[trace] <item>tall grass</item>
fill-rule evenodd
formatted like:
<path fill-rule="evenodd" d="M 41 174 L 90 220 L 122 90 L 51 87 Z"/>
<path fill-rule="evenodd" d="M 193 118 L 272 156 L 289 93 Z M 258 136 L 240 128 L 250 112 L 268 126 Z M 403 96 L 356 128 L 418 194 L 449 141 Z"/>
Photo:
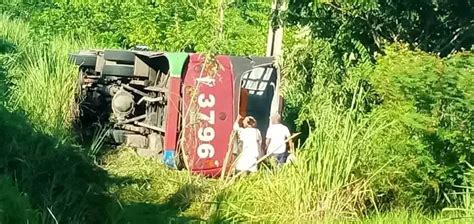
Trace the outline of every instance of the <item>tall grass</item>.
<path fill-rule="evenodd" d="M 96 160 L 100 150 L 102 149 L 106 140 L 109 135 L 111 128 L 107 125 L 97 124 L 99 125 L 96 125 L 94 133 L 91 144 L 86 150 L 87 155 L 93 159 L 94 160 Z"/>
<path fill-rule="evenodd" d="M 33 207 L 38 210 L 38 223 L 99 223 L 106 219 L 105 215 L 105 208 L 110 202 L 105 190 L 105 184 L 109 179 L 105 172 L 94 164 L 90 159 L 86 158 L 79 148 L 63 140 L 69 136 L 74 103 L 74 92 L 76 84 L 77 70 L 68 61 L 68 53 L 88 45 L 90 42 L 76 42 L 66 37 L 56 38 L 51 42 L 39 42 L 26 23 L 11 19 L 5 15 L 0 15 L 0 74 L 2 91 L 7 91 L 6 102 L 3 98 L 0 106 L 0 175 L 11 176 L 20 192 L 25 193 L 30 200 Z M 8 201 L 0 201 L 0 206 L 8 205 Z"/>
<path fill-rule="evenodd" d="M 50 42 L 45 43 L 37 41 L 34 35 L 27 24 L 19 21 L 12 20 L 6 15 L 0 16 L 0 36 L 4 41 L 12 46 L 14 50 L 6 53 L 4 57 L 10 60 L 1 60 L 7 69 L 7 78 L 10 82 L 10 89 L 9 96 L 11 105 L 26 112 L 31 122 L 35 124 L 37 128 L 44 132 L 57 136 L 66 136 L 72 122 L 75 107 L 74 98 L 75 89 L 77 86 L 77 70 L 73 64 L 69 62 L 68 54 L 74 51 L 94 45 L 90 38 L 85 37 L 84 39 L 79 41 L 67 37 L 56 37 Z"/>
<path fill-rule="evenodd" d="M 354 96 L 354 103 L 352 109 L 344 110 L 330 99 L 317 99 L 307 114 L 313 122 L 309 137 L 297 155 L 297 161 L 277 171 L 265 171 L 240 181 L 225 192 L 222 201 L 218 202 L 220 206 L 219 217 L 226 219 L 257 222 L 265 221 L 276 222 L 306 222 L 346 218 L 358 218 L 364 210 L 364 204 L 371 199 L 369 187 L 370 178 L 356 175 L 358 163 L 362 162 L 360 156 L 370 150 L 372 136 L 386 128 L 377 122 L 378 118 L 361 118 L 355 119 L 354 112 L 356 108 L 355 102 L 359 95 Z"/>

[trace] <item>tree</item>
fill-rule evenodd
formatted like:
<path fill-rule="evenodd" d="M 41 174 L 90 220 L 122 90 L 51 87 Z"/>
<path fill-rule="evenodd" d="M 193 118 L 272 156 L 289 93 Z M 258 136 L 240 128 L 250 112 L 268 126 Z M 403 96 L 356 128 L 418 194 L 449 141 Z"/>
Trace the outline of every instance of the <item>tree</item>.
<path fill-rule="evenodd" d="M 384 40 L 392 41 L 401 41 L 409 43 L 412 47 L 416 47 L 426 51 L 438 53 L 443 56 L 462 49 L 470 49 L 474 42 L 474 2 L 470 0 L 460 0 L 456 1 L 442 0 L 401 1 L 391 0 L 362 0 L 358 1 L 340 0 L 290 0 L 290 12 L 289 23 L 311 26 L 314 37 L 331 39 L 343 48 L 350 48 L 349 39 L 354 39 L 362 43 L 372 51 L 380 51 Z"/>

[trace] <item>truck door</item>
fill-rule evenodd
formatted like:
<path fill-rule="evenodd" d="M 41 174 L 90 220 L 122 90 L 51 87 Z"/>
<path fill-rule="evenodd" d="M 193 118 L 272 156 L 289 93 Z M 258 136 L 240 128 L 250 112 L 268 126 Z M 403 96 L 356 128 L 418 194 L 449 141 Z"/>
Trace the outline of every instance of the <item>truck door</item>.
<path fill-rule="evenodd" d="M 272 113 L 281 113 L 282 109 L 283 101 L 280 95 L 279 86 L 280 74 L 278 69 L 274 66 L 273 57 L 231 57 L 234 73 L 235 82 L 234 84 L 236 88 L 240 89 L 244 89 L 248 92 L 245 94 L 240 93 L 240 96 L 235 97 L 241 101 L 244 97 L 245 101 L 245 108 L 239 108 L 239 113 L 254 117 L 257 121 L 257 127 L 264 138 L 269 125 L 269 119 Z M 239 94 L 237 89 L 236 94 Z"/>

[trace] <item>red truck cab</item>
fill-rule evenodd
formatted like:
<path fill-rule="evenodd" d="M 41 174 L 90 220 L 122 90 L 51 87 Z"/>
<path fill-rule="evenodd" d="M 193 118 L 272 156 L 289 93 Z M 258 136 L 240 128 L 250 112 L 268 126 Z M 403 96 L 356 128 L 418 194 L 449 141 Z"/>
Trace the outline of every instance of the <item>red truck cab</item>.
<path fill-rule="evenodd" d="M 263 138 L 268 127 L 270 114 L 281 111 L 281 100 L 278 89 L 279 74 L 273 63 L 273 58 L 267 57 L 254 58 L 244 57 L 233 57 L 220 55 L 210 59 L 198 54 L 190 54 L 188 65 L 183 78 L 182 93 L 183 98 L 181 134 L 185 139 L 181 146 L 186 155 L 182 155 L 187 161 L 188 168 L 194 173 L 203 174 L 207 176 L 218 176 L 224 167 L 229 167 L 233 161 L 233 156 L 232 152 L 236 146 L 236 136 L 232 134 L 232 128 L 238 114 L 245 116 L 249 115 L 255 117 Z"/>

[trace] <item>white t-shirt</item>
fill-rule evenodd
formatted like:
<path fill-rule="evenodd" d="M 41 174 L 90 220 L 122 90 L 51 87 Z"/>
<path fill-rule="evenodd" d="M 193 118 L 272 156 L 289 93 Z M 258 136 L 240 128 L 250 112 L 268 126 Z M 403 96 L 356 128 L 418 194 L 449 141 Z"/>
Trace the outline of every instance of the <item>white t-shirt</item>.
<path fill-rule="evenodd" d="M 238 131 L 239 136 L 241 141 L 242 141 L 242 154 L 246 156 L 253 157 L 257 158 L 259 155 L 259 150 L 260 146 L 259 143 L 261 140 L 261 136 L 259 130 L 255 128 L 240 128 Z"/>
<path fill-rule="evenodd" d="M 242 150 L 238 160 L 236 162 L 236 170 L 245 170 L 253 172 L 257 172 L 257 160 L 259 156 L 261 137 L 260 131 L 255 128 L 243 128 L 239 127 L 237 123 L 234 125 L 234 129 L 238 132 L 240 140 L 242 141 Z"/>
<path fill-rule="evenodd" d="M 286 139 L 290 137 L 290 133 L 288 128 L 285 125 L 281 124 L 271 124 L 268 129 L 266 135 L 266 139 L 270 139 L 270 143 L 268 147 L 267 148 L 267 154 L 277 154 L 284 153 L 286 150 Z"/>

